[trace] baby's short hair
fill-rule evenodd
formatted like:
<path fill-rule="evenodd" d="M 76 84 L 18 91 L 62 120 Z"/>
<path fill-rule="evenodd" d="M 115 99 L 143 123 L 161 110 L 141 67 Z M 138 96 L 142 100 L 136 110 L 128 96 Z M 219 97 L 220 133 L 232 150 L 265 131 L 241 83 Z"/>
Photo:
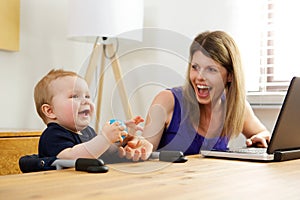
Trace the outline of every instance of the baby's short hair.
<path fill-rule="evenodd" d="M 42 109 L 41 109 L 43 104 L 50 104 L 52 100 L 53 96 L 49 89 L 49 86 L 52 81 L 57 79 L 58 78 L 69 76 L 73 76 L 82 78 L 77 73 L 70 71 L 66 71 L 62 69 L 52 69 L 49 73 L 42 78 L 37 84 L 34 89 L 34 98 L 36 109 L 39 115 L 46 124 L 46 117 L 42 111 Z"/>

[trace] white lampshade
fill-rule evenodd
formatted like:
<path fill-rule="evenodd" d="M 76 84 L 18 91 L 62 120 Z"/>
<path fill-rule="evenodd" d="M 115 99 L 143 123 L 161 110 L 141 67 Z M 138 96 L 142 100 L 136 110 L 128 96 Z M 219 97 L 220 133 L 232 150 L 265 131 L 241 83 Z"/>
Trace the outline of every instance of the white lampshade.
<path fill-rule="evenodd" d="M 143 27 L 144 5 L 143 0 L 69 0 L 69 30 L 68 37 L 72 38 L 72 39 L 90 42 L 94 42 L 97 36 L 110 38 L 113 37 L 126 37 L 133 40 L 135 36 L 125 33 L 136 30 L 144 28 Z"/>

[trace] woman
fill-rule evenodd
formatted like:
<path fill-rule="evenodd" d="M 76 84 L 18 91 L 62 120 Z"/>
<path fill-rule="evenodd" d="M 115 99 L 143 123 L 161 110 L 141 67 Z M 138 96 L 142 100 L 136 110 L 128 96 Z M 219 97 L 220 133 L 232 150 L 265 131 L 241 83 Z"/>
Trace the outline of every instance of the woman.
<path fill-rule="evenodd" d="M 190 48 L 190 61 L 187 72 L 186 83 L 181 87 L 174 88 L 160 92 L 154 99 L 148 113 L 143 133 L 143 137 L 147 139 L 153 146 L 153 150 L 178 150 L 182 151 L 187 155 L 199 153 L 201 149 L 212 149 L 225 150 L 230 139 L 235 137 L 242 133 L 247 138 L 246 143 L 247 146 L 254 146 L 267 147 L 270 138 L 270 134 L 265 127 L 254 114 L 249 104 L 246 100 L 244 78 L 240 55 L 239 51 L 233 39 L 226 33 L 222 31 L 216 31 L 214 32 L 205 32 L 197 36 L 194 40 Z M 139 147 L 133 145 L 126 148 L 127 154 L 127 158 L 140 156 Z"/>

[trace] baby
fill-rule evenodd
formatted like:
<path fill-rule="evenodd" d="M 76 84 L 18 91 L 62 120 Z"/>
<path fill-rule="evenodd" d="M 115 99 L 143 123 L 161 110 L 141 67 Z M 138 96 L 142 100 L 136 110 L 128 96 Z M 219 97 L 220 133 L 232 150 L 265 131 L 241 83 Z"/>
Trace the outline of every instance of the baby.
<path fill-rule="evenodd" d="M 34 92 L 34 97 L 36 109 L 39 115 L 47 126 L 40 137 L 39 146 L 39 157 L 50 157 L 55 156 L 61 159 L 94 158 L 98 158 L 114 143 L 123 141 L 123 136 L 127 136 L 128 133 L 124 131 L 125 127 L 120 125 L 118 121 L 111 124 L 108 122 L 104 125 L 101 132 L 91 139 L 85 142 L 81 140 L 80 135 L 87 130 L 93 130 L 89 125 L 94 112 L 94 105 L 91 100 L 88 86 L 85 80 L 76 73 L 60 69 L 58 70 L 52 70 L 37 83 Z M 127 122 L 128 132 L 135 133 L 136 129 L 136 124 L 143 121 L 139 116 Z"/>

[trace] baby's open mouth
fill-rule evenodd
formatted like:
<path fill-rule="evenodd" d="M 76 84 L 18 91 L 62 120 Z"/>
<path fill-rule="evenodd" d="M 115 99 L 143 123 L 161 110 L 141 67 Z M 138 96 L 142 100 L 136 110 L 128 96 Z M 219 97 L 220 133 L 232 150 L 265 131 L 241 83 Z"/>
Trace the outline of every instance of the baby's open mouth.
<path fill-rule="evenodd" d="M 90 111 L 91 110 L 86 109 L 86 110 L 81 111 L 77 114 L 81 115 L 85 115 L 85 116 L 89 115 Z"/>

